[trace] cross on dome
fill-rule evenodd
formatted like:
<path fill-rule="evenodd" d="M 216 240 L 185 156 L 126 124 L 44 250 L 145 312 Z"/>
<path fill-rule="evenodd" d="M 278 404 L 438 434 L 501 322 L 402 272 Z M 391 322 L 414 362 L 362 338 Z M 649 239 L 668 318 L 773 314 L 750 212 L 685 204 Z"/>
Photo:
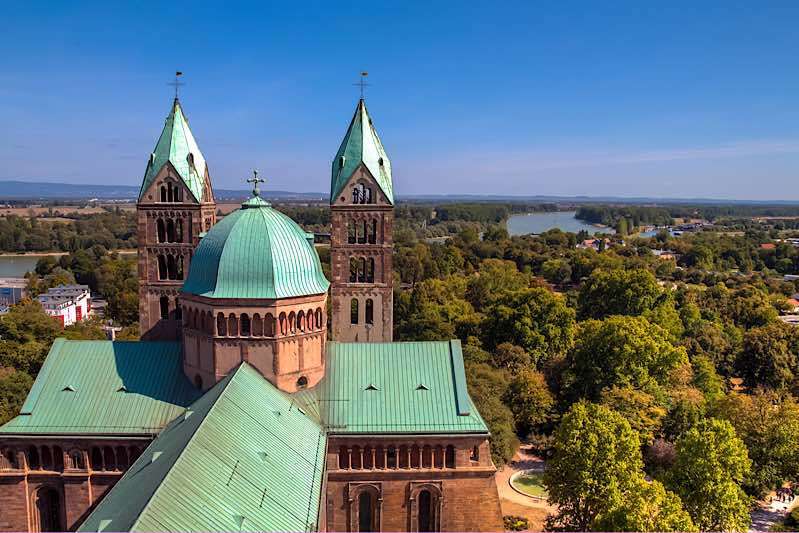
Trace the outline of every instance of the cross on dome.
<path fill-rule="evenodd" d="M 253 196 L 258 197 L 260 196 L 260 190 L 258 184 L 260 183 L 264 183 L 265 179 L 258 177 L 258 171 L 254 169 L 253 172 L 253 177 L 246 180 L 249 183 L 253 183 Z"/>

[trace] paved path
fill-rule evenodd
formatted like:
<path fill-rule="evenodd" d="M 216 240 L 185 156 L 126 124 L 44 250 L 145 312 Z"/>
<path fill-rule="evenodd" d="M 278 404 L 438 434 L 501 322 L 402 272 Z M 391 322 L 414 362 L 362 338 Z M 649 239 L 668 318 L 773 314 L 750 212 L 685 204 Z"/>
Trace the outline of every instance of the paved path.
<path fill-rule="evenodd" d="M 799 503 L 799 497 L 795 497 L 791 502 L 782 502 L 775 500 L 770 503 L 762 502 L 758 502 L 760 507 L 751 513 L 751 519 L 752 523 L 749 530 L 751 532 L 756 532 L 769 531 L 773 525 L 783 519 L 787 512 Z"/>
<path fill-rule="evenodd" d="M 507 464 L 502 470 L 498 471 L 495 477 L 501 504 L 503 515 L 515 515 L 527 517 L 531 531 L 543 531 L 547 514 L 556 512 L 555 506 L 550 506 L 545 500 L 536 499 L 518 493 L 509 485 L 509 480 L 512 475 L 519 471 L 534 470 L 543 471 L 545 463 L 541 459 L 529 452 L 528 448 L 523 447 L 516 452 L 511 463 Z"/>

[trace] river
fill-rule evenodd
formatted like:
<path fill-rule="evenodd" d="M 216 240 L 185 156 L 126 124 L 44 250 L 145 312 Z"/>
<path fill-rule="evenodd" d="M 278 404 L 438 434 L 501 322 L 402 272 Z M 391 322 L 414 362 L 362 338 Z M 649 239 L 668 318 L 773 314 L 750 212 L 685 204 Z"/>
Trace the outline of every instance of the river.
<path fill-rule="evenodd" d="M 25 273 L 30 271 L 34 271 L 36 265 L 39 259 L 51 255 L 57 259 L 62 255 L 67 254 L 22 254 L 18 255 L 0 255 L 0 278 L 11 277 L 24 277 Z M 137 252 L 130 250 L 124 250 L 119 254 L 130 254 Z"/>
<path fill-rule="evenodd" d="M 537 212 L 510 216 L 507 222 L 507 228 L 510 235 L 538 234 L 553 228 L 558 228 L 565 232 L 571 232 L 575 233 L 584 230 L 590 234 L 599 232 L 606 233 L 616 233 L 613 229 L 605 227 L 597 227 L 575 218 L 576 211 L 559 211 L 555 212 Z"/>

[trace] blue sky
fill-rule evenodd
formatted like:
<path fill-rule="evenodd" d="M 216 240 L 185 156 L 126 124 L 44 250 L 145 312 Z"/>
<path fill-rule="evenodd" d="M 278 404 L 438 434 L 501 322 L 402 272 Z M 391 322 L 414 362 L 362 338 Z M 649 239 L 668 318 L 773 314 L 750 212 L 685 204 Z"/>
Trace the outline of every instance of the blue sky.
<path fill-rule="evenodd" d="M 398 194 L 488 193 L 566 195 L 600 195 L 799 200 L 799 2 L 700 2 L 696 1 L 638 2 L 292 2 L 288 3 L 190 2 L 115 3 L 19 2 L 4 8 L 0 61 L 0 179 L 138 185 L 171 103 L 170 78 L 177 68 L 186 73 L 180 98 L 218 188 L 240 188 L 254 166 L 268 178 L 267 188 L 302 191 L 327 191 L 330 165 L 358 99 L 358 71 L 370 71 L 367 104 L 392 161 Z"/>

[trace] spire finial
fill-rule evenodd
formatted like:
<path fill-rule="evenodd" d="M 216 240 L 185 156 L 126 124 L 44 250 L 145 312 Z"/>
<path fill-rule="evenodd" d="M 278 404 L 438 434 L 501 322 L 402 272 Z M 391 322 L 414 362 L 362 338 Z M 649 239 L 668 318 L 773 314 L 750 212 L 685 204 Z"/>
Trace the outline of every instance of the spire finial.
<path fill-rule="evenodd" d="M 363 100 L 364 98 L 364 88 L 370 86 L 370 84 L 366 82 L 366 78 L 368 75 L 368 71 L 362 71 L 360 74 L 360 79 L 358 83 L 352 84 L 360 87 L 360 99 Z"/>
<path fill-rule="evenodd" d="M 175 72 L 175 77 L 173 82 L 168 83 L 168 85 L 174 86 L 175 92 L 175 100 L 177 101 L 178 100 L 179 92 L 179 87 L 185 85 L 185 83 L 184 82 L 180 82 L 179 79 L 183 74 L 180 70 Z"/>
<path fill-rule="evenodd" d="M 260 190 L 258 184 L 266 181 L 262 178 L 258 178 L 258 171 L 254 169 L 253 172 L 253 177 L 246 180 L 249 183 L 253 183 L 253 196 L 258 197 L 260 196 Z"/>

